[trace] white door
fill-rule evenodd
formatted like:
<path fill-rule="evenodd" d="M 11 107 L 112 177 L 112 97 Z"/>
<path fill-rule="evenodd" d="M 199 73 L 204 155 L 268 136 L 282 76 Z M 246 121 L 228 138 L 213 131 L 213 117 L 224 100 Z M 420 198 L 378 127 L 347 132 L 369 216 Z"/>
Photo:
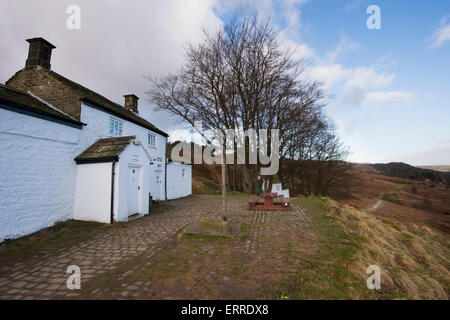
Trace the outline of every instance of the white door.
<path fill-rule="evenodd" d="M 162 172 L 160 171 L 155 171 L 155 183 L 154 190 L 155 194 L 154 194 L 153 198 L 158 200 L 162 200 L 162 194 L 163 196 L 162 190 L 163 186 L 162 181 Z"/>
<path fill-rule="evenodd" d="M 128 198 L 128 212 L 130 216 L 139 212 L 139 193 L 140 189 L 139 182 L 139 168 L 133 167 L 129 167 L 129 177 Z"/>

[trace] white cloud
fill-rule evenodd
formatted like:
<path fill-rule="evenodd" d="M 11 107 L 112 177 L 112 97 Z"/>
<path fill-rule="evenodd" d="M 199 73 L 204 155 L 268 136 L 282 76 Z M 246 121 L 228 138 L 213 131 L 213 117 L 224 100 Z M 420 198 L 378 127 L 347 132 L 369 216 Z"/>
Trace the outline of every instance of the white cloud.
<path fill-rule="evenodd" d="M 395 58 L 394 59 L 393 53 L 388 53 L 378 59 L 377 59 L 373 65 L 374 68 L 378 70 L 382 69 L 383 70 L 388 70 L 393 69 L 397 66 L 398 62 Z"/>
<path fill-rule="evenodd" d="M 356 86 L 347 90 L 344 95 L 343 100 L 346 104 L 355 105 L 361 105 L 362 103 L 365 99 L 367 94 L 365 89 L 357 86 Z"/>
<path fill-rule="evenodd" d="M 448 15 L 443 18 L 442 19 L 440 23 L 441 26 L 435 31 L 432 37 L 432 41 L 431 48 L 434 49 L 441 47 L 445 42 L 450 41 L 450 23 L 446 23 L 449 19 L 450 15 Z"/>
<path fill-rule="evenodd" d="M 340 41 L 334 50 L 327 53 L 324 60 L 314 54 L 315 65 L 309 69 L 309 74 L 312 79 L 323 83 L 323 87 L 326 92 L 333 94 L 333 89 L 343 92 L 343 101 L 348 104 L 355 105 L 360 105 L 364 102 L 368 102 L 375 103 L 375 101 L 388 101 L 398 97 L 394 94 L 390 94 L 386 93 L 388 97 L 381 97 L 376 93 L 367 98 L 367 93 L 371 90 L 385 88 L 391 86 L 395 78 L 395 74 L 378 73 L 374 65 L 354 68 L 347 68 L 340 64 L 335 63 L 336 59 L 341 55 L 347 52 L 360 48 L 360 44 L 343 35 Z M 394 61 L 390 56 L 386 55 L 377 61 L 378 65 L 390 60 L 390 67 L 395 66 Z"/>
<path fill-rule="evenodd" d="M 445 144 L 450 146 L 450 138 L 445 138 L 447 139 L 441 139 L 437 141 L 438 146 L 439 145 L 443 145 Z"/>
<path fill-rule="evenodd" d="M 345 36 L 342 36 L 340 41 L 336 48 L 332 51 L 327 54 L 326 57 L 328 63 L 334 63 L 338 56 L 346 52 L 349 52 L 357 49 L 360 48 L 359 42 L 353 41 Z"/>
<path fill-rule="evenodd" d="M 351 148 L 354 152 L 350 157 L 349 161 L 363 163 L 377 163 L 400 162 L 407 163 L 414 166 L 431 165 L 450 165 L 450 145 L 442 146 L 436 146 L 428 148 L 421 148 L 417 151 L 413 152 L 409 151 L 399 151 L 393 150 L 386 153 L 382 151 L 382 149 L 375 152 L 369 148 L 364 144 L 360 146 L 356 144 Z"/>
<path fill-rule="evenodd" d="M 396 91 L 384 92 L 378 91 L 380 92 L 373 92 L 369 93 L 365 96 L 364 103 L 367 104 L 381 104 L 390 102 L 399 103 L 403 103 L 411 101 L 412 97 L 412 94 L 407 91 Z"/>
<path fill-rule="evenodd" d="M 348 70 L 347 75 L 347 80 L 344 85 L 344 94 L 343 101 L 348 104 L 354 105 L 369 104 L 381 104 L 389 102 L 405 102 L 410 100 L 411 94 L 405 91 L 386 91 L 388 92 L 379 91 L 369 92 L 372 90 L 391 86 L 395 78 L 394 74 L 377 73 L 374 67 L 361 67 Z"/>
<path fill-rule="evenodd" d="M 343 99 L 344 103 L 352 105 L 375 105 L 389 103 L 406 103 L 412 101 L 412 94 L 407 91 L 379 91 L 367 92 L 364 88 L 358 87 L 353 87 L 345 92 Z"/>
<path fill-rule="evenodd" d="M 303 27 L 300 17 L 301 17 L 301 13 L 300 6 L 309 1 L 307 0 L 287 0 L 279 2 L 281 6 L 284 17 L 286 19 L 286 23 L 285 30 L 288 31 L 292 31 L 292 36 L 295 38 L 300 32 Z"/>
<path fill-rule="evenodd" d="M 393 161 L 400 161 L 408 163 L 412 165 L 418 166 L 423 165 L 450 165 L 450 145 L 446 146 L 442 146 L 431 148 L 432 149 L 422 150 L 417 152 L 401 154 L 395 157 Z"/>
<path fill-rule="evenodd" d="M 395 78 L 394 74 L 388 75 L 384 73 L 379 74 L 373 67 L 361 67 L 354 69 L 346 68 L 339 64 L 333 64 L 329 65 L 320 64 L 310 68 L 309 74 L 312 79 L 323 83 L 323 88 L 328 92 L 333 92 L 333 88 L 343 93 L 343 101 L 348 104 L 355 105 L 359 105 L 368 103 L 373 104 L 383 103 L 391 101 L 401 102 L 408 101 L 411 95 L 405 91 L 377 92 L 367 93 L 371 90 L 389 87 Z"/>
<path fill-rule="evenodd" d="M 338 64 L 332 65 L 319 65 L 309 68 L 309 74 L 312 79 L 316 81 L 323 82 L 325 90 L 330 91 L 333 85 L 343 80 L 349 74 L 349 70 L 344 68 L 343 66 Z"/>
<path fill-rule="evenodd" d="M 76 4 L 81 8 L 81 30 L 67 30 L 66 25 L 66 10 L 73 0 L 42 0 L 38 1 L 28 0 L 2 0 L 0 4 L 0 60 L 2 64 L 0 70 L 0 81 L 5 82 L 18 70 L 24 67 L 29 45 L 24 40 L 34 37 L 43 37 L 56 46 L 52 56 L 52 69 L 61 74 L 94 90 L 118 103 L 123 103 L 123 94 L 134 93 L 140 97 L 140 113 L 165 130 L 173 126 L 174 122 L 164 113 L 151 113 L 151 105 L 145 100 L 149 84 L 142 75 L 160 76 L 177 69 L 183 61 L 183 47 L 188 43 L 197 43 L 203 38 L 202 25 L 211 30 L 222 27 L 222 22 L 214 13 L 215 0 L 177 0 L 157 1 L 135 0 L 131 1 L 103 0 L 92 1 L 84 0 L 77 0 Z"/>
<path fill-rule="evenodd" d="M 300 59 L 304 58 L 305 59 L 314 60 L 318 59 L 313 49 L 306 44 L 297 42 L 289 38 L 287 34 L 282 29 L 279 34 L 279 40 L 281 49 L 284 50 L 290 51 L 294 50 L 294 58 Z"/>
<path fill-rule="evenodd" d="M 344 132 L 347 135 L 352 135 L 356 126 L 356 123 L 352 121 L 353 122 L 348 121 L 344 119 L 341 119 L 336 121 L 337 126 L 339 130 Z"/>
<path fill-rule="evenodd" d="M 392 73 L 391 75 L 387 75 L 384 73 L 378 74 L 373 67 L 360 67 L 353 70 L 351 70 L 349 78 L 345 84 L 346 87 L 366 87 L 370 88 L 372 87 L 379 88 L 386 87 L 392 84 L 395 77 Z"/>

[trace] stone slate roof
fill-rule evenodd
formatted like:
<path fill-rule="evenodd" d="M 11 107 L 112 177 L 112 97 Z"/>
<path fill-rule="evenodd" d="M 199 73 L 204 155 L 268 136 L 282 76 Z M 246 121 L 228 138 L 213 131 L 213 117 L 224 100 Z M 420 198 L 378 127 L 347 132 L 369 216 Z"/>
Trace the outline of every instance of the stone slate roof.
<path fill-rule="evenodd" d="M 151 123 L 132 112 L 126 109 L 122 106 L 109 100 L 101 95 L 79 84 L 74 82 L 51 70 L 43 68 L 41 69 L 47 72 L 59 81 L 77 91 L 78 91 L 83 98 L 83 100 L 96 106 L 104 110 L 112 113 L 124 119 L 139 125 L 164 136 L 168 138 L 168 134 L 158 128 Z"/>
<path fill-rule="evenodd" d="M 118 161 L 120 155 L 126 148 L 129 144 L 135 140 L 136 136 L 124 136 L 126 137 L 105 138 L 97 141 L 78 156 L 74 159 L 78 164 L 87 163 L 94 163 L 107 162 Z"/>
<path fill-rule="evenodd" d="M 56 120 L 61 123 L 74 125 L 80 128 L 85 124 L 54 108 L 53 108 L 44 102 L 25 92 L 0 84 L 0 104 L 5 105 L 6 109 L 17 112 L 50 120 Z"/>

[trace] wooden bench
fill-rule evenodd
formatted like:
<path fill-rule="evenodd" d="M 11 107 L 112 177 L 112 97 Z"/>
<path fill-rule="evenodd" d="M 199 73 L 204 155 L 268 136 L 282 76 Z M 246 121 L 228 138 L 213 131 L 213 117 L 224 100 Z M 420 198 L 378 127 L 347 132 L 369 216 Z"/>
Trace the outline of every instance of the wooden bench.
<path fill-rule="evenodd" d="M 251 199 L 248 203 L 248 209 L 255 210 L 291 210 L 289 198 L 282 198 L 278 201 L 273 201 L 273 198 L 269 199 L 263 198 L 265 202 L 261 202 L 262 198 L 258 198 L 254 199 Z"/>
<path fill-rule="evenodd" d="M 282 198 L 280 201 L 282 207 L 285 208 L 290 208 L 290 202 L 289 198 Z"/>
<path fill-rule="evenodd" d="M 281 199 L 282 206 L 283 205 L 290 205 L 290 201 L 289 198 L 285 198 Z"/>

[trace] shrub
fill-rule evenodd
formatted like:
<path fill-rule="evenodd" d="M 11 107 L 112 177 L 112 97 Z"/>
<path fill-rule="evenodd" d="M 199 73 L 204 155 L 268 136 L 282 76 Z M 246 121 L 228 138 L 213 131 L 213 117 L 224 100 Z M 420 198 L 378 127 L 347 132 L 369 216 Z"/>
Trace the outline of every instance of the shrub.
<path fill-rule="evenodd" d="M 383 200 L 398 204 L 399 202 L 398 197 L 396 193 L 385 193 L 384 195 L 383 193 L 382 200 Z"/>

